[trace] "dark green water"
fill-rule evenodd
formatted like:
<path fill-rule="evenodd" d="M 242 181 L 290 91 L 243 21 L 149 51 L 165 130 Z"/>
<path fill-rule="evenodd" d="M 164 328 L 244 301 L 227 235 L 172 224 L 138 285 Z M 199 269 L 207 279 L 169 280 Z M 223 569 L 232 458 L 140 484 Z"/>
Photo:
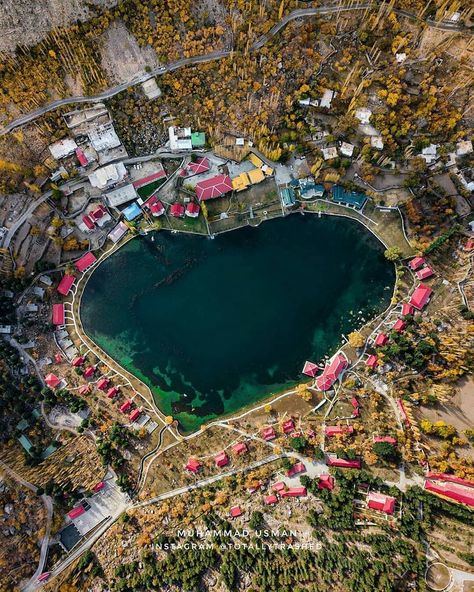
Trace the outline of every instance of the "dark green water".
<path fill-rule="evenodd" d="M 394 267 L 383 258 L 383 246 L 357 222 L 340 218 L 293 215 L 287 218 L 264 223 L 258 228 L 247 228 L 221 235 L 212 240 L 198 236 L 158 233 L 151 237 L 134 239 L 99 266 L 90 279 L 83 295 L 81 313 L 84 329 L 105 351 L 151 387 L 161 410 L 179 419 L 182 428 L 187 431 L 197 429 L 202 422 L 221 414 L 234 411 L 299 381 L 305 359 L 317 361 L 334 351 L 341 342 L 341 335 L 361 325 L 362 321 L 384 309 L 389 303 L 394 281 Z"/>

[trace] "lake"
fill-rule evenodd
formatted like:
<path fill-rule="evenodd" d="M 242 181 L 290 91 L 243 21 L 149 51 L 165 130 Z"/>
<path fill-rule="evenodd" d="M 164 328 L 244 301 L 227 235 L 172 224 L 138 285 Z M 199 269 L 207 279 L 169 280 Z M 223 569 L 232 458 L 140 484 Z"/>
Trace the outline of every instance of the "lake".
<path fill-rule="evenodd" d="M 124 367 L 149 385 L 161 410 L 178 419 L 183 432 L 195 430 L 204 422 L 222 414 L 232 412 L 300 381 L 304 360 L 320 361 L 340 347 L 342 336 L 388 307 L 395 279 L 394 265 L 385 260 L 381 243 L 357 222 L 342 218 L 294 215 L 266 222 L 257 228 L 246 228 L 219 235 L 213 240 L 199 236 L 159 232 L 132 240 L 101 264 L 90 277 L 82 297 L 81 318 L 86 333 L 105 351 Z"/>

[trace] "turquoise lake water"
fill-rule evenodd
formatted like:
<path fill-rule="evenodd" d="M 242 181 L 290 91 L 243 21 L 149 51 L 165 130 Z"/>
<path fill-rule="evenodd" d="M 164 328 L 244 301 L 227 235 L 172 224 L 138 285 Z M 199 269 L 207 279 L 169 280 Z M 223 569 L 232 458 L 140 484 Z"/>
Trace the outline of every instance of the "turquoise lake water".
<path fill-rule="evenodd" d="M 383 256 L 383 246 L 358 223 L 342 218 L 295 214 L 286 218 L 266 222 L 258 228 L 247 228 L 220 235 L 213 240 L 203 237 L 162 232 L 134 239 L 100 265 L 90 278 L 82 298 L 81 317 L 86 333 L 124 367 L 149 384 L 162 411 L 177 418 L 183 431 L 196 430 L 202 422 L 233 411 L 298 382 L 305 359 L 318 362 L 335 351 L 341 342 L 341 334 L 349 332 L 388 306 L 392 293 L 395 277 L 394 267 Z"/>

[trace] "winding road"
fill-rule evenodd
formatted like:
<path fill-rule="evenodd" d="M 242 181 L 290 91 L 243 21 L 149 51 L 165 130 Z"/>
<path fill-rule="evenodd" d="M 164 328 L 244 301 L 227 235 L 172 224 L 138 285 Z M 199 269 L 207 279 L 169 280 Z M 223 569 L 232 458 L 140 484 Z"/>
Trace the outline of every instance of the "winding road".
<path fill-rule="evenodd" d="M 130 87 L 140 84 L 154 77 L 163 75 L 191 65 L 219 60 L 235 53 L 232 49 L 227 49 L 187 58 L 183 58 L 167 65 L 158 67 L 147 73 L 136 76 L 130 80 L 110 88 L 96 95 L 90 96 L 75 96 L 56 100 L 19 117 L 0 129 L 0 136 L 6 134 L 19 127 L 59 107 L 72 104 L 100 102 L 116 95 Z M 348 6 L 323 6 L 316 8 L 296 9 L 284 17 L 265 34 L 250 46 L 250 51 L 260 50 L 267 42 L 290 22 L 300 18 L 306 18 L 314 16 L 366 10 L 380 6 L 376 1 Z M 404 10 L 391 9 L 396 14 L 417 21 L 421 20 L 431 27 L 441 30 L 455 32 L 465 32 L 474 36 L 474 31 L 460 24 L 445 22 L 438 22 L 432 19 L 420 19 L 415 15 Z"/>

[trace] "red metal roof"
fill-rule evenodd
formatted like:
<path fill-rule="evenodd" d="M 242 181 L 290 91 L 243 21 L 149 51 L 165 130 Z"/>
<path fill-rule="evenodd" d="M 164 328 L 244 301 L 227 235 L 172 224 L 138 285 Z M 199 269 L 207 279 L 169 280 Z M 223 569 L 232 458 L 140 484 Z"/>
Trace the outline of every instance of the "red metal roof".
<path fill-rule="evenodd" d="M 408 265 L 414 271 L 416 270 L 423 265 L 424 265 L 425 261 L 426 260 L 422 257 L 420 257 L 418 256 L 411 260 Z"/>
<path fill-rule="evenodd" d="M 281 497 L 300 497 L 305 496 L 307 495 L 307 491 L 305 487 L 296 487 L 292 488 L 289 488 L 288 490 L 281 493 Z"/>
<path fill-rule="evenodd" d="M 397 399 L 396 401 L 397 405 L 398 406 L 401 413 L 402 417 L 404 421 L 407 426 L 410 426 L 410 421 L 408 417 L 402 400 L 401 399 Z"/>
<path fill-rule="evenodd" d="M 92 230 L 95 228 L 95 224 L 89 215 L 88 216 L 87 214 L 82 216 L 82 219 L 84 223 L 88 229 Z"/>
<path fill-rule="evenodd" d="M 387 514 L 392 515 L 394 511 L 395 507 L 395 498 L 376 492 L 370 492 L 368 496 L 368 508 L 376 510 L 381 511 Z"/>
<path fill-rule="evenodd" d="M 157 200 L 157 201 L 153 203 L 150 205 L 150 209 L 151 213 L 155 216 L 159 216 L 163 214 L 165 210 L 164 206 L 161 201 Z"/>
<path fill-rule="evenodd" d="M 425 480 L 424 489 L 431 492 L 449 499 L 469 506 L 474 507 L 474 488 L 466 487 L 459 484 L 443 481 L 437 481 Z"/>
<path fill-rule="evenodd" d="M 411 304 L 407 303 L 403 303 L 402 308 L 402 314 L 403 316 L 412 315 L 414 312 L 414 308 Z"/>
<path fill-rule="evenodd" d="M 379 365 L 379 361 L 377 356 L 375 355 L 370 355 L 366 361 L 366 365 L 371 368 L 375 368 Z"/>
<path fill-rule="evenodd" d="M 120 390 L 116 387 L 112 387 L 108 390 L 107 395 L 107 397 L 110 399 L 114 398 L 118 393 L 119 391 Z"/>
<path fill-rule="evenodd" d="M 106 209 L 103 204 L 99 204 L 96 209 L 95 209 L 89 213 L 90 217 L 94 220 L 98 220 L 102 218 L 106 213 Z"/>
<path fill-rule="evenodd" d="M 264 427 L 261 431 L 262 437 L 267 441 L 271 440 L 277 437 L 274 428 L 271 426 L 266 426 L 268 427 Z"/>
<path fill-rule="evenodd" d="M 336 435 L 345 434 L 352 434 L 354 430 L 353 426 L 349 425 L 344 425 L 342 426 L 326 426 L 325 429 L 325 435 L 331 437 Z"/>
<path fill-rule="evenodd" d="M 75 151 L 76 156 L 81 166 L 87 166 L 88 162 L 89 162 L 86 156 L 83 151 L 79 146 Z"/>
<path fill-rule="evenodd" d="M 200 174 L 209 170 L 210 168 L 209 159 L 206 157 L 200 157 L 202 158 L 198 158 L 195 162 L 191 162 L 187 165 L 189 170 L 195 175 Z"/>
<path fill-rule="evenodd" d="M 126 400 L 119 408 L 120 412 L 125 413 L 129 410 L 132 404 L 132 401 L 130 400 Z"/>
<path fill-rule="evenodd" d="M 190 471 L 194 473 L 195 473 L 199 470 L 202 465 L 197 459 L 191 458 L 190 458 L 187 463 L 185 468 Z"/>
<path fill-rule="evenodd" d="M 329 390 L 334 383 L 338 378 L 343 370 L 347 367 L 348 363 L 345 357 L 341 354 L 337 354 L 328 365 L 326 365 L 321 375 L 317 377 L 316 384 L 319 390 L 324 391 Z"/>
<path fill-rule="evenodd" d="M 75 276 L 71 275 L 65 274 L 61 280 L 58 286 L 57 290 L 61 295 L 66 296 L 68 295 L 71 288 L 74 283 L 75 279 Z"/>
<path fill-rule="evenodd" d="M 54 356 L 55 362 L 59 364 L 60 363 L 64 360 L 63 359 L 61 355 L 59 354 L 55 354 Z"/>
<path fill-rule="evenodd" d="M 474 239 L 470 238 L 469 238 L 463 248 L 465 250 L 463 251 L 469 252 L 474 249 Z"/>
<path fill-rule="evenodd" d="M 415 273 L 416 277 L 420 280 L 426 279 L 430 277 L 434 274 L 434 271 L 429 266 L 423 268 Z"/>
<path fill-rule="evenodd" d="M 282 429 L 285 434 L 291 433 L 294 430 L 295 426 L 293 420 L 294 419 L 287 419 L 282 425 Z"/>
<path fill-rule="evenodd" d="M 264 503 L 267 505 L 272 505 L 277 503 L 278 501 L 278 499 L 276 495 L 270 495 L 264 497 Z"/>
<path fill-rule="evenodd" d="M 281 482 L 278 482 L 273 485 L 272 486 L 272 490 L 278 492 L 285 490 L 285 486 L 286 487 L 284 482 L 280 481 Z"/>
<path fill-rule="evenodd" d="M 334 477 L 328 474 L 323 474 L 319 476 L 318 487 L 319 490 L 326 489 L 332 491 L 334 487 Z"/>
<path fill-rule="evenodd" d="M 381 334 L 378 334 L 374 342 L 376 346 L 384 346 L 389 340 L 388 336 L 383 333 L 379 333 Z"/>
<path fill-rule="evenodd" d="M 287 472 L 287 476 L 289 477 L 293 477 L 295 475 L 302 473 L 306 471 L 306 469 L 305 465 L 301 462 L 294 464 Z"/>
<path fill-rule="evenodd" d="M 352 407 L 356 409 L 359 408 L 360 405 L 358 399 L 356 397 L 352 397 L 351 399 L 351 403 Z"/>
<path fill-rule="evenodd" d="M 348 468 L 361 469 L 361 463 L 360 459 L 349 460 L 335 457 L 331 457 L 333 458 L 329 458 L 327 462 L 328 466 L 332 466 L 342 468 Z"/>
<path fill-rule="evenodd" d="M 229 458 L 225 452 L 226 451 L 221 451 L 215 458 L 215 465 L 218 467 L 222 467 L 226 466 L 229 462 Z"/>
<path fill-rule="evenodd" d="M 228 175 L 217 175 L 217 176 L 201 181 L 196 184 L 196 192 L 197 198 L 201 201 L 216 198 L 228 192 L 232 191 L 232 181 Z"/>
<path fill-rule="evenodd" d="M 51 373 L 45 376 L 45 382 L 49 388 L 56 388 L 61 382 L 61 380 L 54 374 Z"/>
<path fill-rule="evenodd" d="M 58 304 L 53 304 L 52 309 L 52 320 L 54 325 L 64 325 L 65 319 L 65 317 L 64 304 L 60 303 Z"/>
<path fill-rule="evenodd" d="M 380 443 L 385 442 L 394 445 L 398 444 L 397 443 L 397 439 L 391 436 L 386 435 L 388 436 L 377 436 L 373 438 L 374 443 Z"/>
<path fill-rule="evenodd" d="M 105 390 L 107 387 L 110 381 L 108 378 L 104 377 L 100 379 L 97 384 L 97 388 L 100 390 Z"/>
<path fill-rule="evenodd" d="M 129 416 L 129 420 L 132 422 L 136 420 L 140 416 L 141 412 L 141 410 L 139 409 L 134 409 Z"/>
<path fill-rule="evenodd" d="M 235 518 L 238 517 L 242 515 L 242 511 L 240 507 L 239 506 L 235 506 L 230 509 L 230 513 L 231 517 Z"/>
<path fill-rule="evenodd" d="M 68 517 L 72 520 L 77 518 L 86 512 L 82 505 L 80 505 L 68 512 Z"/>
<path fill-rule="evenodd" d="M 73 367 L 79 367 L 83 365 L 85 361 L 85 358 L 82 356 L 78 356 L 73 359 L 72 364 Z"/>
<path fill-rule="evenodd" d="M 94 486 L 92 490 L 95 492 L 98 492 L 104 489 L 105 487 L 105 482 L 103 481 L 101 481 Z"/>
<path fill-rule="evenodd" d="M 424 284 L 420 284 L 415 290 L 410 299 L 410 303 L 419 310 L 423 309 L 428 302 L 433 292 L 433 290 L 428 286 Z"/>
<path fill-rule="evenodd" d="M 97 259 L 92 252 L 89 252 L 84 255 L 77 261 L 75 262 L 75 266 L 79 272 L 83 272 L 97 261 Z"/>
<path fill-rule="evenodd" d="M 135 189 L 137 189 L 153 182 L 157 180 L 166 176 L 165 170 L 161 169 L 161 170 L 154 173 L 148 176 L 135 181 L 132 184 Z"/>
<path fill-rule="evenodd" d="M 314 363 L 310 361 L 306 361 L 303 368 L 302 373 L 308 376 L 313 377 L 317 374 L 318 370 L 318 366 Z"/>
<path fill-rule="evenodd" d="M 425 476 L 429 479 L 433 480 L 440 480 L 454 483 L 469 487 L 474 487 L 474 482 L 472 481 L 463 479 L 451 474 L 441 473 L 430 472 Z"/>
<path fill-rule="evenodd" d="M 197 217 L 199 214 L 200 210 L 200 206 L 197 204 L 193 202 L 189 202 L 186 207 L 186 215 L 190 217 Z"/>
<path fill-rule="evenodd" d="M 247 452 L 248 450 L 247 446 L 246 444 L 242 442 L 238 442 L 232 446 L 232 449 L 235 454 L 243 454 Z"/>
<path fill-rule="evenodd" d="M 182 217 L 184 214 L 185 210 L 184 206 L 180 203 L 176 202 L 171 205 L 170 210 L 170 214 L 175 217 Z"/>
<path fill-rule="evenodd" d="M 95 371 L 96 371 L 95 367 L 91 366 L 90 366 L 86 368 L 83 375 L 85 378 L 89 378 L 94 375 Z"/>
<path fill-rule="evenodd" d="M 400 319 L 398 319 L 395 323 L 393 327 L 393 330 L 398 333 L 400 333 L 404 330 L 406 326 L 406 322 L 404 320 Z"/>
<path fill-rule="evenodd" d="M 78 393 L 79 392 L 80 395 L 84 395 L 88 393 L 90 389 L 90 386 L 87 384 L 80 386 Z"/>

